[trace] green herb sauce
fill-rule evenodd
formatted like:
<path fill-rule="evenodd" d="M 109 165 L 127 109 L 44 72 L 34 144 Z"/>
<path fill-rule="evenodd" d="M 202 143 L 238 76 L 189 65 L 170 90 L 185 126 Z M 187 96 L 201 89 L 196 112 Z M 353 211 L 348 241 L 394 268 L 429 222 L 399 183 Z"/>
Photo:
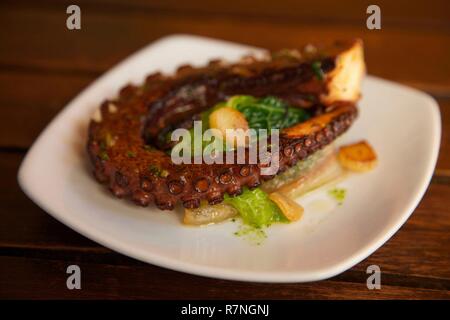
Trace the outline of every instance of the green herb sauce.
<path fill-rule="evenodd" d="M 337 188 L 337 187 L 328 191 L 329 196 L 330 196 L 337 201 L 339 205 L 342 205 L 346 197 L 347 191 L 346 189 L 342 188 Z"/>
<path fill-rule="evenodd" d="M 250 225 L 240 225 L 238 229 L 234 234 L 236 236 L 241 237 L 250 243 L 254 245 L 261 245 L 263 242 L 267 237 L 267 235 L 264 229 L 255 227 Z"/>

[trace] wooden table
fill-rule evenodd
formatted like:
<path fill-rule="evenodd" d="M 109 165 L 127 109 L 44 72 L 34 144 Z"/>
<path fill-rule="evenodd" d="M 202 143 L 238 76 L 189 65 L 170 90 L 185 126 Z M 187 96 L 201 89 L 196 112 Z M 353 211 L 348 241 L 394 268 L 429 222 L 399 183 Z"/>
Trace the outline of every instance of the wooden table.
<path fill-rule="evenodd" d="M 411 298 L 415 299 L 450 298 L 450 26 L 448 1 L 376 1 L 382 10 L 382 29 L 371 31 L 366 28 L 366 3 L 356 4 L 352 1 L 313 0 L 309 1 L 279 0 L 268 3 L 257 0 L 242 0 L 236 5 L 200 0 L 187 1 L 165 0 L 150 1 L 136 0 L 124 2 L 118 0 L 76 1 L 82 12 L 82 30 L 70 31 L 66 29 L 66 8 L 72 1 L 11 1 L 0 4 L 0 102 L 2 121 L 0 128 L 0 166 L 1 170 L 0 215 L 0 298 L 153 298 L 308 299 Z M 371 256 L 343 274 L 325 281 L 303 284 L 261 284 L 216 280 L 175 272 L 139 262 L 116 253 L 81 236 L 52 218 L 28 199 L 19 188 L 16 179 L 18 167 L 26 152 L 40 132 L 65 104 L 102 73 L 134 51 L 163 36 L 175 33 L 191 33 L 274 49 L 293 47 L 309 41 L 321 41 L 358 36 L 364 39 L 369 73 L 410 85 L 430 93 L 439 101 L 442 117 L 443 133 L 439 161 L 430 187 L 414 214 L 395 236 Z M 66 290 L 66 267 L 71 264 L 79 264 L 83 271 L 83 289 Z M 382 268 L 382 290 L 368 290 L 366 286 L 366 267 L 374 263 Z"/>

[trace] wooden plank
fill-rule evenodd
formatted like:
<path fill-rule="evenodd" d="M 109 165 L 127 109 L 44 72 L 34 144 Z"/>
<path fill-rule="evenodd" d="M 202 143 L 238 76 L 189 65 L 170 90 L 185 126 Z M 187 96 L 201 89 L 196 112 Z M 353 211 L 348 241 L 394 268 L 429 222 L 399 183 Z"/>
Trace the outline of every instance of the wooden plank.
<path fill-rule="evenodd" d="M 438 248 L 439 244 L 448 248 L 450 244 L 450 236 L 448 233 L 449 227 L 446 232 L 424 231 L 415 231 L 411 230 L 420 218 L 415 217 L 421 214 L 416 212 L 411 219 L 411 223 L 406 224 L 404 229 L 396 234 L 392 240 L 387 242 L 385 245 L 364 261 L 353 268 L 353 270 L 365 271 L 368 266 L 373 265 L 378 265 L 383 272 L 412 276 L 416 276 L 446 279 L 450 280 L 450 256 L 448 249 L 442 250 Z"/>
<path fill-rule="evenodd" d="M 185 15 L 181 13 L 167 15 L 150 11 L 117 12 L 113 15 L 105 6 L 105 11 L 88 8 L 83 11 L 83 26 L 81 31 L 69 31 L 64 26 L 66 17 L 65 10 L 43 10 L 36 14 L 36 9 L 11 6 L 0 12 L 0 18 L 6 27 L 0 29 L 0 40 L 7 49 L 0 52 L 0 66 L 13 67 L 28 67 L 43 70 L 50 70 L 97 73 L 104 71 L 139 48 L 163 36 L 179 32 L 190 33 L 234 41 L 274 49 L 297 46 L 307 42 L 320 42 L 353 37 L 362 37 L 366 45 L 367 61 L 370 73 L 417 86 L 438 95 L 448 95 L 450 91 L 450 65 L 445 63 L 450 53 L 450 33 L 444 28 L 417 28 L 412 32 L 406 28 L 395 26 L 384 29 L 380 32 L 367 30 L 364 25 L 345 25 L 338 27 L 320 22 L 307 24 L 295 20 L 283 21 L 270 21 L 206 15 L 199 17 Z"/>
<path fill-rule="evenodd" d="M 441 141 L 440 151 L 437 165 L 436 170 L 436 174 L 443 176 L 450 177 L 450 98 L 445 100 L 439 100 L 441 115 L 441 122 L 442 126 Z"/>
<path fill-rule="evenodd" d="M 4 118 L 4 125 L 0 126 L 0 146 L 4 147 L 29 148 L 38 135 L 59 111 L 86 86 L 93 80 L 93 76 L 79 75 L 71 75 L 47 74 L 4 71 L 0 73 L 0 109 Z"/>
<path fill-rule="evenodd" d="M 382 290 L 368 290 L 365 282 L 357 283 L 330 280 L 313 283 L 299 284 L 262 284 L 217 280 L 178 273 L 152 266 L 119 266 L 85 263 L 77 263 L 81 269 L 81 290 L 67 290 L 66 285 L 67 275 L 65 271 L 68 265 L 77 262 L 10 257 L 0 257 L 0 298 L 52 299 L 114 299 L 118 298 L 137 299 L 143 298 L 150 299 L 261 299 L 436 299 L 449 299 L 450 295 L 448 290 L 413 288 L 390 285 L 388 281 L 382 283 Z"/>
<path fill-rule="evenodd" d="M 143 262 L 138 261 L 119 254 L 102 247 L 94 248 L 72 248 L 38 247 L 28 248 L 24 247 L 20 248 L 16 247 L 0 247 L 0 256 L 17 257 L 32 259 L 64 261 L 69 264 L 71 263 L 84 264 L 97 264 L 132 267 L 144 267 L 149 265 Z M 369 258 L 354 267 L 335 277 L 329 280 L 344 282 L 362 283 L 366 282 L 368 276 L 366 271 L 368 267 L 375 264 L 380 267 L 383 277 L 383 283 L 393 286 L 421 288 L 426 289 L 450 290 L 450 279 L 441 277 L 425 276 L 418 274 L 407 273 L 403 274 L 398 273 L 399 269 L 395 270 L 390 270 L 389 265 L 383 262 L 375 261 Z"/>
<path fill-rule="evenodd" d="M 134 260 L 125 258 L 86 239 L 56 221 L 35 205 L 21 192 L 16 181 L 16 174 L 22 155 L 14 153 L 3 153 L 0 159 L 0 171 L 5 173 L 0 183 L 0 190 L 2 197 L 0 204 L 0 215 L 4 218 L 0 227 L 0 255 L 25 256 L 40 258 L 67 258 L 79 254 L 81 261 L 93 263 L 108 262 L 123 265 L 137 264 Z M 385 271 L 391 274 L 399 274 L 431 278 L 450 279 L 449 267 L 450 257 L 448 250 L 450 243 L 450 198 L 446 195 L 450 194 L 450 184 L 433 183 L 430 187 L 420 205 L 404 227 L 394 237 L 367 260 L 358 265 L 354 270 L 362 272 L 371 264 L 377 264 Z"/>

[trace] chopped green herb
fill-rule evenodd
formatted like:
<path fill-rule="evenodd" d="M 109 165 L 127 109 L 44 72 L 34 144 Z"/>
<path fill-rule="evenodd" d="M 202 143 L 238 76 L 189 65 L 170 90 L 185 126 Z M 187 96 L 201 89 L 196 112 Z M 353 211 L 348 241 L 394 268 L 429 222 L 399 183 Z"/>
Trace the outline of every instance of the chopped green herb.
<path fill-rule="evenodd" d="M 152 151 L 156 149 L 152 146 L 150 145 L 144 145 L 144 150 L 148 151 Z"/>
<path fill-rule="evenodd" d="M 107 161 L 105 160 L 109 160 L 109 157 L 106 151 L 101 151 L 99 155 L 101 159 Z"/>
<path fill-rule="evenodd" d="M 263 242 L 267 237 L 265 230 L 254 226 L 248 225 L 241 225 L 238 230 L 233 233 L 236 236 L 241 237 L 248 241 L 249 242 L 254 245 L 261 245 Z"/>
<path fill-rule="evenodd" d="M 341 206 L 344 201 L 346 196 L 346 189 L 342 188 L 334 188 L 330 190 L 329 189 L 328 194 L 335 199 L 338 203 Z"/>
<path fill-rule="evenodd" d="M 166 177 L 170 174 L 169 173 L 167 170 L 163 169 L 160 168 L 154 165 L 149 165 L 148 170 L 153 174 L 156 176 L 165 178 Z"/>
<path fill-rule="evenodd" d="M 154 165 L 149 165 L 148 170 L 153 174 L 157 176 L 159 176 L 161 172 L 161 169 L 158 167 Z"/>
<path fill-rule="evenodd" d="M 132 151 L 127 151 L 127 155 L 129 158 L 133 158 L 136 157 L 136 153 Z"/>
<path fill-rule="evenodd" d="M 317 62 L 313 62 L 311 66 L 315 75 L 316 76 L 318 80 L 322 81 L 324 78 L 324 73 L 321 67 L 321 62 L 319 61 L 315 61 Z"/>

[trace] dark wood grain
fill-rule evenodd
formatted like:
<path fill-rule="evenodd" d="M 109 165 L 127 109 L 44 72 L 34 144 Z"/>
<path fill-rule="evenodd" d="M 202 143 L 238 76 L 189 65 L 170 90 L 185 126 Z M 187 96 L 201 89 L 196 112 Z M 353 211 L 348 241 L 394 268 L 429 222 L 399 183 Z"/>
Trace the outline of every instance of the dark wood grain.
<path fill-rule="evenodd" d="M 441 114 L 442 131 L 441 140 L 441 145 L 440 150 L 436 172 L 439 175 L 450 177 L 450 99 L 448 99 L 439 101 Z"/>
<path fill-rule="evenodd" d="M 0 128 L 0 147 L 6 148 L 20 148 L 24 149 L 29 148 L 38 135 L 59 111 L 87 85 L 94 79 L 92 76 L 82 75 L 63 75 L 51 73 L 49 74 L 43 73 L 8 71 L 0 71 L 0 102 L 1 114 L 8 119 Z"/>
<path fill-rule="evenodd" d="M 52 298 L 74 298 L 78 299 L 93 298 L 113 299 L 117 298 L 130 299 L 154 298 L 163 299 L 262 299 L 399 299 L 441 299 L 450 298 L 447 290 L 415 288 L 382 284 L 382 290 L 368 290 L 365 282 L 366 274 L 354 275 L 358 282 L 351 282 L 327 280 L 315 283 L 299 284 L 280 284 L 274 285 L 218 280 L 177 273 L 153 266 L 124 266 L 90 263 L 80 263 L 75 259 L 71 261 L 61 261 L 11 257 L 0 257 L 0 266 L 8 266 L 8 274 L 0 273 L 0 286 L 9 298 L 31 298 L 35 299 Z M 82 270 L 82 290 L 67 290 L 65 286 L 67 277 L 66 270 L 67 266 L 76 262 Z M 18 282 L 28 284 L 26 291 L 17 286 Z"/>
<path fill-rule="evenodd" d="M 290 20 L 305 22 L 317 21 L 334 24 L 343 22 L 359 24 L 365 22 L 366 17 L 365 13 L 368 3 L 364 1 L 356 1 L 346 0 L 337 2 L 332 0 L 311 0 L 303 1 L 293 0 L 269 1 L 247 0 L 240 2 L 238 6 L 221 1 L 213 1 L 197 0 L 184 3 L 174 0 L 161 0 L 155 1 L 133 0 L 127 8 L 147 8 L 155 10 L 179 11 L 184 13 L 188 12 L 192 14 L 208 14 L 230 15 L 242 17 L 262 17 L 266 20 L 273 18 L 283 21 Z M 401 24 L 431 26 L 449 26 L 448 15 L 446 14 L 450 9 L 448 1 L 443 0 L 430 2 L 425 0 L 415 1 L 401 0 L 394 1 L 382 0 L 375 3 L 382 8 L 383 22 L 388 26 L 395 24 Z M 120 0 L 103 0 L 99 3 L 103 5 L 111 4 L 120 5 Z"/>
<path fill-rule="evenodd" d="M 0 110 L 3 121 L 0 127 L 0 218 L 0 298 L 98 298 L 115 299 L 119 298 L 264 299 L 450 299 L 450 148 L 450 65 L 447 61 L 450 54 L 450 1 L 377 1 L 382 8 L 383 30 L 369 32 L 365 27 L 365 2 L 318 0 L 297 1 L 287 0 L 274 1 L 242 0 L 238 6 L 218 1 L 132 0 L 124 2 L 118 0 L 76 1 L 82 7 L 82 31 L 68 31 L 65 27 L 67 0 L 19 1 L 5 0 L 0 5 L 0 41 L 6 50 L 0 50 Z M 318 42 L 359 36 L 365 40 L 366 58 L 370 73 L 417 87 L 438 97 L 442 118 L 442 142 L 435 175 L 427 192 L 408 222 L 383 246 L 369 257 L 351 269 L 329 280 L 306 284 L 261 284 L 209 279 L 176 272 L 143 263 L 116 253 L 85 238 L 55 220 L 29 200 L 20 189 L 16 181 L 17 170 L 24 155 L 41 130 L 75 95 L 101 74 L 134 51 L 159 38 L 174 33 L 193 33 L 273 49 L 297 46 L 306 42 Z M 83 290 L 70 292 L 65 286 L 67 265 L 75 263 L 82 267 Z M 366 286 L 366 267 L 374 263 L 382 268 L 382 290 L 369 291 Z"/>
<path fill-rule="evenodd" d="M 239 1 L 239 5 L 230 5 L 230 3 L 218 0 L 193 0 L 186 2 L 182 2 L 175 0 L 129 0 L 125 3 L 120 0 L 80 0 L 76 3 L 82 8 L 112 12 L 116 11 L 125 12 L 148 12 L 170 14 L 182 13 L 184 15 L 199 17 L 209 16 L 236 17 L 243 19 L 259 19 L 267 21 L 294 21 L 303 23 L 320 22 L 326 24 L 336 24 L 349 23 L 360 24 L 365 22 L 366 16 L 366 9 L 369 3 L 365 1 L 343 0 L 338 2 L 331 0 L 287 0 L 271 1 L 245 0 Z M 450 4 L 445 0 L 418 0 L 414 1 L 404 0 L 391 1 L 387 0 L 380 0 L 375 3 L 382 9 L 383 24 L 389 26 L 395 24 L 433 28 L 438 27 L 449 27 L 449 22 L 447 13 L 450 9 Z M 42 0 L 38 2 L 40 8 L 64 8 L 73 3 L 69 0 Z M 5 3 L 24 6 L 36 5 L 35 1 L 29 0 L 16 1 L 10 0 L 4 0 Z"/>

